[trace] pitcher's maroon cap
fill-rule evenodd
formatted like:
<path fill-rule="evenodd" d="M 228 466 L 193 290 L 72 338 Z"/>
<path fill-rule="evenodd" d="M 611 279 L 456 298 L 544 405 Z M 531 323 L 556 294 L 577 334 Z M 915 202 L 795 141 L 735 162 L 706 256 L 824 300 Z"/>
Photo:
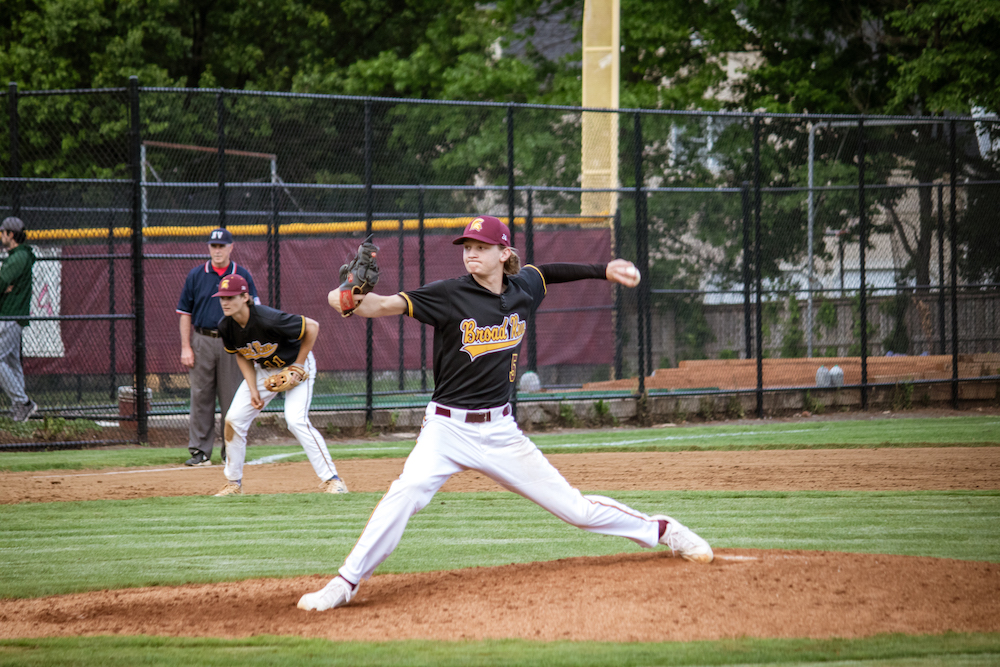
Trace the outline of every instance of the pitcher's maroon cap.
<path fill-rule="evenodd" d="M 499 245 L 505 247 L 510 247 L 510 233 L 508 227 L 497 218 L 490 216 L 480 216 L 473 219 L 465 228 L 463 235 L 454 240 L 453 244 L 460 245 L 467 239 L 481 241 L 493 245 Z"/>
<path fill-rule="evenodd" d="M 248 294 L 248 285 L 246 280 L 240 274 L 232 274 L 223 277 L 220 283 L 218 291 L 212 297 L 229 296 L 235 296 L 241 294 Z"/>

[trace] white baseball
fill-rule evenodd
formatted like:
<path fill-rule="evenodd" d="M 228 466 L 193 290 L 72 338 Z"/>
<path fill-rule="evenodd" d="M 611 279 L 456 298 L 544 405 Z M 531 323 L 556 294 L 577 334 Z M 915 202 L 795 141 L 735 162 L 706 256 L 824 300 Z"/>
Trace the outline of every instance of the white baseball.
<path fill-rule="evenodd" d="M 634 266 L 630 266 L 626 268 L 626 274 L 630 277 L 639 280 L 640 276 L 639 270 Z"/>

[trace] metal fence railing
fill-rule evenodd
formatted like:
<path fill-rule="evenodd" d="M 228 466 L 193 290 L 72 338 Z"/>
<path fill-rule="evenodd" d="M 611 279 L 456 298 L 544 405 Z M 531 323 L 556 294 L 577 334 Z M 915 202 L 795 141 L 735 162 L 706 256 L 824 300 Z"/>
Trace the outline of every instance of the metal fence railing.
<path fill-rule="evenodd" d="M 527 262 L 634 260 L 645 277 L 636 291 L 587 282 L 552 288 L 525 343 L 523 370 L 537 373 L 542 390 L 520 392 L 518 402 L 626 397 L 668 393 L 756 393 L 758 415 L 766 392 L 814 386 L 819 365 L 837 366 L 866 408 L 873 387 L 904 382 L 947 392 L 957 402 L 961 382 L 999 379 L 1000 371 L 1000 239 L 994 221 L 1000 198 L 1000 126 L 995 119 L 948 117 L 873 117 L 621 110 L 200 89 L 144 88 L 133 78 L 128 87 L 102 90 L 21 91 L 13 84 L 0 94 L 0 216 L 17 215 L 27 222 L 36 256 L 36 295 L 23 353 L 28 386 L 45 416 L 87 418 L 121 427 L 99 441 L 148 439 L 150 429 L 179 427 L 188 414 L 188 378 L 180 363 L 175 306 L 186 272 L 205 259 L 208 230 L 223 225 L 237 238 L 233 258 L 252 271 L 262 302 L 318 319 L 324 326 L 316 350 L 319 372 L 313 410 L 392 410 L 423 404 L 432 389 L 430 335 L 415 320 L 342 321 L 325 303 L 340 264 L 369 232 L 382 248 L 382 290 L 403 290 L 462 272 L 451 239 L 473 214 L 492 214 L 512 223 L 513 242 Z M 612 152 L 605 187 L 581 187 L 582 157 L 596 148 Z M 587 114 L 613 114 L 613 140 L 585 136 Z M 367 355 L 345 355 L 342 341 L 378 340 Z"/>

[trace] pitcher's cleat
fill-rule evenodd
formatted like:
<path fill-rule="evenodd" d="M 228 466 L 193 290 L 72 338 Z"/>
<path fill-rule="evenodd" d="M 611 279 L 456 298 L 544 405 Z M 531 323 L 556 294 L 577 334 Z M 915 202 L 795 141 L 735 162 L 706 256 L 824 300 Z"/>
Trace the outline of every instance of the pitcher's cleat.
<path fill-rule="evenodd" d="M 712 562 L 714 558 L 713 552 L 707 541 L 679 522 L 666 515 L 657 515 L 649 518 L 658 521 L 666 521 L 666 527 L 663 533 L 659 538 L 659 543 L 666 546 L 686 560 L 707 564 Z"/>
<path fill-rule="evenodd" d="M 353 586 L 339 575 L 333 579 L 321 590 L 303 595 L 297 603 L 298 609 L 322 611 L 345 605 L 353 598 L 358 586 Z"/>

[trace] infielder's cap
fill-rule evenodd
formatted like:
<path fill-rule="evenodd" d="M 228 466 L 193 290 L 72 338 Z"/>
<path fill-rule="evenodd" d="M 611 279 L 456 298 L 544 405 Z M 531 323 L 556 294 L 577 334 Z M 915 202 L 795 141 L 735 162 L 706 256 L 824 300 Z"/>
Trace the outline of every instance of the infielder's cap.
<path fill-rule="evenodd" d="M 23 231 L 26 227 L 20 218 L 11 216 L 4 219 L 0 225 L 0 231 L 19 232 Z"/>
<path fill-rule="evenodd" d="M 211 232 L 208 241 L 209 244 L 232 244 L 234 241 L 232 234 L 227 229 L 221 228 L 217 228 Z"/>
<path fill-rule="evenodd" d="M 498 245 L 506 247 L 510 247 L 510 229 L 496 217 L 488 216 L 479 216 L 472 220 L 465 228 L 463 235 L 452 241 L 456 245 L 460 245 L 467 239 L 478 240 L 493 245 Z"/>
<path fill-rule="evenodd" d="M 220 283 L 218 291 L 212 297 L 229 296 L 235 296 L 241 294 L 248 294 L 248 284 L 245 278 L 237 274 L 234 274 L 223 277 Z"/>

